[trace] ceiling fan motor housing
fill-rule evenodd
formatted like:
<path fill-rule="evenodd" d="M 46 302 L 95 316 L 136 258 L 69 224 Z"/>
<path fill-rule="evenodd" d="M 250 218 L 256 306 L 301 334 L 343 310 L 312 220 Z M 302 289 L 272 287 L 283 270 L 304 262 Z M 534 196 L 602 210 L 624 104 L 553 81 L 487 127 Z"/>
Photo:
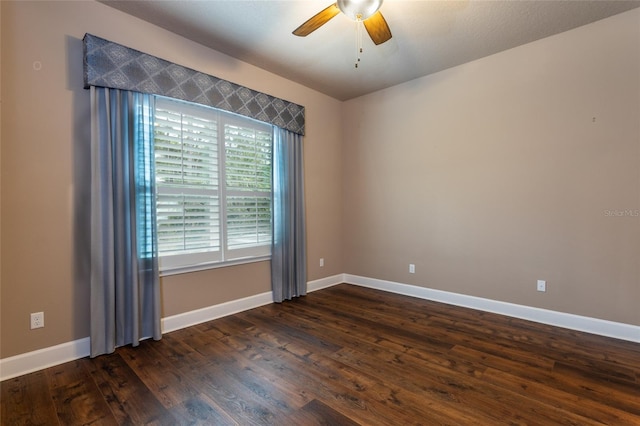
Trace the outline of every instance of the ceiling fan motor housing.
<path fill-rule="evenodd" d="M 337 0 L 338 8 L 351 19 L 355 21 L 363 21 L 375 14 L 382 4 L 383 0 Z"/>

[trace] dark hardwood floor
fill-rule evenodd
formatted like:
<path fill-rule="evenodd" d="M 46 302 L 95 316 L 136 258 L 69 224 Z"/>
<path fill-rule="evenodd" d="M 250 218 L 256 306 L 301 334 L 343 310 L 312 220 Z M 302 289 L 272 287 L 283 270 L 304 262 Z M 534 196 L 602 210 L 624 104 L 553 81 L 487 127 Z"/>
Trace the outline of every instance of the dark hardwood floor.
<path fill-rule="evenodd" d="M 393 425 L 416 424 L 488 425 L 497 424 L 564 425 L 640 425 L 640 345 L 471 310 L 348 285 L 340 285 L 312 293 L 301 299 L 278 305 L 269 305 L 164 335 L 162 341 L 144 341 L 138 348 L 122 347 L 112 355 L 82 359 L 6 381 L 1 384 L 1 425 L 162 424 Z"/>

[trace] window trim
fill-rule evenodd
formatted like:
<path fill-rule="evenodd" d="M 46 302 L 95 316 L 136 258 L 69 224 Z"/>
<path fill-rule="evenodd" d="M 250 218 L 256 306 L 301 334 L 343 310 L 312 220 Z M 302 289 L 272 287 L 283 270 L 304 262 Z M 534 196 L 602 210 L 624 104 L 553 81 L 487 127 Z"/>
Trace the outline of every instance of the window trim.
<path fill-rule="evenodd" d="M 159 273 L 160 277 L 176 275 L 207 270 L 240 265 L 269 261 L 271 260 L 271 255 L 261 256 L 242 258 L 224 261 L 206 262 L 191 265 L 164 267 L 159 267 Z"/>

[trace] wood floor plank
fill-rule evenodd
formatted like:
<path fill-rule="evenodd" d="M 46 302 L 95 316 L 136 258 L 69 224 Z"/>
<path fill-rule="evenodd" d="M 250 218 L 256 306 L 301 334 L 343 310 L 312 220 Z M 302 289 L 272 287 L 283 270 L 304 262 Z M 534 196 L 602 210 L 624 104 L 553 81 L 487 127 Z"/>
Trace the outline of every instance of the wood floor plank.
<path fill-rule="evenodd" d="M 246 386 L 234 377 L 225 369 L 212 364 L 199 371 L 192 371 L 189 375 L 189 380 L 197 386 L 206 395 L 241 424 L 262 425 L 277 424 L 276 419 L 282 416 L 280 407 L 272 406 L 259 394 L 253 392 L 251 388 Z"/>
<path fill-rule="evenodd" d="M 329 336 L 322 336 L 310 334 L 304 322 L 298 321 L 291 321 L 292 318 L 286 316 L 285 312 L 276 312 L 258 311 L 254 310 L 246 313 L 247 317 L 259 324 L 266 322 L 278 323 L 278 327 L 272 331 L 283 337 L 320 353 L 331 353 L 341 349 L 341 346 L 332 342 Z"/>
<path fill-rule="evenodd" d="M 220 318 L 214 321 L 211 321 L 197 325 L 194 328 L 214 338 L 221 338 L 235 334 L 244 334 L 254 328 L 254 324 L 244 318 L 244 311 L 239 314 Z"/>
<path fill-rule="evenodd" d="M 330 401 L 331 406 L 339 407 L 341 412 L 345 413 L 362 424 L 396 424 L 403 419 L 416 419 L 410 415 L 413 407 L 406 407 L 402 410 L 380 403 L 380 395 L 368 387 L 362 385 L 354 378 L 358 374 L 350 374 L 347 379 L 344 375 L 345 371 L 340 371 L 312 361 L 313 352 L 281 338 L 276 337 L 264 331 L 259 331 L 253 335 L 251 340 L 254 344 L 245 345 L 244 353 L 246 357 L 279 373 L 283 379 L 308 388 L 324 401 Z M 241 337 L 235 336 L 226 339 L 238 339 Z M 337 377 L 343 380 L 336 381 Z"/>
<path fill-rule="evenodd" d="M 202 378 L 215 382 L 205 386 L 203 392 L 216 401 L 223 409 L 239 414 L 243 421 L 258 424 L 271 424 L 276 422 L 275 418 L 284 417 L 289 413 L 305 404 L 309 399 L 298 400 L 297 395 L 282 389 L 266 374 L 261 376 L 262 369 L 255 367 L 246 360 L 239 356 L 237 350 L 221 341 L 220 336 L 229 336 L 233 333 L 219 331 L 225 328 L 220 320 L 215 327 L 199 327 L 202 332 L 200 338 L 208 337 L 207 352 L 214 355 L 205 366 L 199 366 L 190 372 L 189 379 L 192 383 L 199 383 L 198 387 L 202 388 Z M 188 341 L 201 343 L 201 340 L 195 340 L 191 337 Z"/>
<path fill-rule="evenodd" d="M 110 409 L 88 371 L 86 367 L 86 360 L 78 360 L 59 365 L 46 370 L 49 380 L 49 384 L 59 420 L 63 425 L 72 424 L 93 424 L 116 425 L 117 422 Z"/>
<path fill-rule="evenodd" d="M 259 364 L 253 359 L 246 358 L 243 353 L 247 348 L 252 346 L 251 341 L 245 340 L 245 343 L 240 343 L 239 340 L 228 337 L 221 340 L 238 353 L 238 367 L 247 371 L 242 374 L 247 374 L 252 377 L 258 377 L 269 382 L 277 391 L 280 395 L 281 399 L 288 401 L 290 405 L 296 408 L 301 408 L 315 398 L 313 391 L 307 387 L 299 385 L 296 381 L 284 380 L 278 371 L 274 371 Z"/>
<path fill-rule="evenodd" d="M 228 426 L 237 426 L 241 425 L 220 408 L 217 403 L 204 394 L 200 394 L 196 396 L 186 400 L 179 404 L 174 406 L 172 410 L 179 424 L 184 426 L 191 425 L 205 425 Z"/>
<path fill-rule="evenodd" d="M 514 393 L 506 392 L 481 378 L 470 377 L 455 371 L 428 363 L 412 362 L 410 371 L 398 369 L 395 363 L 390 363 L 375 356 L 349 350 L 335 355 L 344 362 L 361 368 L 365 371 L 371 371 L 404 388 L 435 402 L 434 407 L 450 415 L 454 414 L 460 416 L 456 424 L 495 424 L 507 419 L 513 422 L 536 423 L 545 418 L 549 424 L 590 424 L 588 420 L 576 415 L 546 409 L 543 402 L 520 397 Z M 528 410 L 522 410 L 522 406 L 527 406 Z M 545 412 L 542 416 L 537 412 Z"/>
<path fill-rule="evenodd" d="M 165 334 L 162 339 L 157 342 L 154 346 L 155 351 L 162 357 L 166 359 L 175 368 L 180 369 L 185 367 L 189 367 L 206 364 L 207 360 L 204 356 L 195 349 L 185 343 L 183 339 L 193 335 L 194 328 L 191 327 L 186 329 L 180 330 Z M 184 332 L 189 331 L 189 333 Z"/>
<path fill-rule="evenodd" d="M 433 302 L 426 302 L 429 307 L 429 314 L 426 318 L 420 309 L 418 312 L 408 307 L 396 306 L 394 316 L 379 315 L 374 322 L 388 324 L 391 328 L 411 329 L 419 336 L 428 336 L 435 345 L 439 343 L 449 349 L 455 345 L 463 345 L 471 347 L 484 345 L 488 342 L 499 349 L 508 348 L 517 350 L 532 347 L 538 350 L 539 346 L 526 345 L 531 339 L 513 329 L 505 336 L 501 336 L 496 330 L 499 326 L 491 322 L 494 317 L 504 318 L 493 314 L 439 304 L 436 309 Z M 360 309 L 349 304 L 348 301 L 336 302 L 324 295 L 324 299 L 314 303 L 328 310 L 334 309 L 339 316 L 353 315 L 364 320 L 369 319 L 368 310 L 366 306 Z M 377 292 L 381 294 L 378 303 L 389 304 L 392 299 L 383 292 Z"/>
<path fill-rule="evenodd" d="M 439 340 L 428 334 L 421 334 L 403 324 L 395 327 L 388 323 L 371 320 L 364 315 L 354 315 L 353 310 L 346 307 L 340 308 L 333 307 L 329 302 L 314 300 L 313 311 L 317 314 L 322 313 L 322 321 L 332 325 L 335 329 L 340 329 L 342 333 L 348 334 L 357 338 L 364 338 L 371 342 L 399 349 L 421 348 L 426 353 L 431 352 L 438 354 L 448 351 L 453 345 L 443 339 Z"/>
<path fill-rule="evenodd" d="M 252 335 L 244 336 L 238 335 L 225 337 L 222 341 L 237 352 L 241 356 L 275 375 L 282 381 L 304 385 L 300 389 L 309 389 L 305 393 L 305 398 L 310 400 L 316 397 L 315 393 L 324 394 L 325 387 L 323 382 L 319 382 L 322 378 L 315 369 L 296 371 L 300 363 L 297 358 L 308 356 L 311 352 L 301 351 L 287 341 L 279 339 L 256 327 Z"/>
<path fill-rule="evenodd" d="M 47 372 L 44 370 L 7 380 L 2 382 L 0 395 L 1 401 L 1 405 L 0 409 L 2 425 L 56 425 L 61 424 L 57 416 L 47 379 Z"/>
<path fill-rule="evenodd" d="M 342 283 L 281 304 L 271 304 L 169 333 L 159 341 L 146 340 L 139 346 L 118 348 L 114 354 L 75 361 L 1 383 L 0 405 L 1 425 L 55 424 L 287 425 L 489 425 L 515 424 L 548 425 L 640 425 L 640 344 L 589 334 Z"/>
<path fill-rule="evenodd" d="M 151 340 L 141 342 L 139 347 L 126 346 L 120 349 L 119 354 L 145 385 L 165 408 L 170 408 L 196 396 L 199 394 L 198 390 L 189 383 L 180 370 L 173 368 L 173 364 L 162 357 L 155 349 L 155 342 Z"/>
<path fill-rule="evenodd" d="M 633 383 L 629 383 L 625 381 L 619 382 L 611 378 L 604 378 L 590 373 L 581 368 L 577 369 L 570 365 L 557 363 L 554 369 L 554 380 L 566 383 L 579 383 L 579 388 L 574 391 L 579 394 L 583 394 L 588 391 L 588 397 L 602 401 L 607 404 L 635 414 L 640 416 L 640 384 Z M 598 396 L 592 396 L 597 392 Z"/>
<path fill-rule="evenodd" d="M 314 399 L 308 403 L 288 419 L 291 423 L 289 424 L 312 426 L 312 425 L 321 426 L 357 426 L 357 423 L 333 408 L 318 400 Z"/>
<path fill-rule="evenodd" d="M 162 405 L 145 385 L 136 373 L 126 363 L 119 354 L 119 353 L 104 355 L 94 358 L 88 363 L 89 371 L 109 406 L 119 424 L 141 424 L 176 425 L 176 419 Z"/>
<path fill-rule="evenodd" d="M 451 350 L 463 357 L 467 357 L 470 361 L 487 366 L 492 369 L 511 374 L 529 383 L 538 384 L 544 384 L 555 389 L 560 390 L 587 400 L 595 400 L 607 405 L 640 416 L 640 387 L 636 385 L 627 383 L 617 383 L 609 379 L 603 380 L 579 369 L 575 369 L 558 363 L 551 369 L 538 369 L 513 361 L 469 348 L 457 347 Z M 485 379 L 490 380 L 488 375 Z"/>
<path fill-rule="evenodd" d="M 632 425 L 639 419 L 636 415 L 623 411 L 594 399 L 589 399 L 569 393 L 551 386 L 537 383 L 494 369 L 488 369 L 482 377 L 487 383 L 491 383 L 503 389 L 507 389 L 533 400 L 548 404 L 566 412 L 571 412 L 589 418 L 594 412 L 598 412 L 597 419 L 591 420 L 613 425 Z"/>
<path fill-rule="evenodd" d="M 534 348 L 544 355 L 553 354 L 555 359 L 562 359 L 574 365 L 581 365 L 590 372 L 604 371 L 607 376 L 615 375 L 628 381 L 638 381 L 637 359 L 640 354 L 636 345 L 628 342 L 591 335 L 571 330 L 560 329 L 515 318 L 508 318 L 505 322 L 505 317 L 496 314 L 461 308 L 450 309 L 445 305 L 429 305 L 429 315 L 407 309 L 409 320 L 428 327 L 435 325 L 455 326 L 456 335 L 469 334 L 476 337 L 491 336 L 494 344 L 502 339 L 508 342 L 518 342 L 517 348 L 525 347 L 529 349 Z M 578 338 L 583 342 L 579 347 L 566 342 Z M 346 293 L 356 293 L 361 289 L 347 288 Z M 381 299 L 391 298 L 383 293 Z M 369 303 L 376 303 L 371 298 Z M 616 351 L 621 347 L 624 351 Z M 381 302 L 382 307 L 387 305 Z"/>
<path fill-rule="evenodd" d="M 405 343 L 394 343 L 381 338 L 376 330 L 359 328 L 357 333 L 352 333 L 331 321 L 322 320 L 314 315 L 310 315 L 299 306 L 296 306 L 293 311 L 282 312 L 282 317 L 288 315 L 292 321 L 293 317 L 297 317 L 297 321 L 305 323 L 306 332 L 325 336 L 339 346 L 354 349 L 367 354 L 385 352 L 389 360 L 402 364 L 405 357 L 410 356 L 427 361 L 471 375 L 480 376 L 484 368 L 480 365 L 469 362 L 465 359 L 451 354 L 448 345 L 444 348 L 423 347 L 416 349 Z"/>

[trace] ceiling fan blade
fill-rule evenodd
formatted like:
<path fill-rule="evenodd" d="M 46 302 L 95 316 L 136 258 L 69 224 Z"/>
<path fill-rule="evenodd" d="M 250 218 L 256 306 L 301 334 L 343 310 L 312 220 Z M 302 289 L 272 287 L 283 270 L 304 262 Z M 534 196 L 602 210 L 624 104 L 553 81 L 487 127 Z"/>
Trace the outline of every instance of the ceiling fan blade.
<path fill-rule="evenodd" d="M 340 10 L 337 5 L 337 3 L 334 3 L 312 17 L 297 28 L 292 34 L 303 37 L 308 35 L 323 25 L 338 14 Z"/>
<path fill-rule="evenodd" d="M 373 15 L 369 18 L 363 21 L 363 23 L 368 33 L 375 44 L 378 45 L 383 43 L 389 40 L 392 36 L 390 29 L 386 21 L 379 11 Z"/>

